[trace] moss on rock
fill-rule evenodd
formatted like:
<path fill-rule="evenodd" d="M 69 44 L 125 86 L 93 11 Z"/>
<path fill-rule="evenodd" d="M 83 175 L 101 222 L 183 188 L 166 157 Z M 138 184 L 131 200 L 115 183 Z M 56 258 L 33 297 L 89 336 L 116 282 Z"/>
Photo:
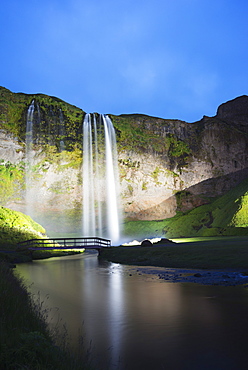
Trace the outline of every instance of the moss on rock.
<path fill-rule="evenodd" d="M 20 212 L 11 210 L 4 207 L 0 207 L 0 248 L 7 249 L 15 249 L 18 243 L 25 240 L 30 239 L 37 239 L 45 237 L 45 230 L 42 226 L 37 223 L 30 217 Z"/>
<path fill-rule="evenodd" d="M 43 144 L 55 145 L 58 149 L 62 140 L 67 150 L 73 150 L 75 143 L 82 143 L 82 123 L 85 112 L 79 108 L 67 103 L 60 99 L 43 94 L 35 94 L 13 93 L 4 87 L 0 87 L 0 129 L 4 129 L 17 137 L 22 145 L 25 140 L 27 114 L 30 104 L 34 101 L 35 108 L 34 117 L 34 130 L 33 134 L 36 144 L 45 145 Z"/>
<path fill-rule="evenodd" d="M 224 195 L 218 198 L 210 204 L 204 205 L 196 208 L 179 216 L 166 220 L 166 224 L 164 230 L 165 234 L 169 237 L 203 236 L 232 235 L 248 235 L 248 201 L 247 203 L 248 195 L 248 179 L 246 179 L 237 186 L 229 191 Z"/>
<path fill-rule="evenodd" d="M 197 207 L 190 211 L 184 213 L 180 212 L 175 216 L 168 219 L 157 221 L 129 221 L 125 223 L 124 228 L 125 235 L 131 235 L 135 238 L 156 237 L 166 236 L 168 238 L 188 237 L 231 236 L 248 236 L 248 178 L 237 186 L 208 204 Z"/>
<path fill-rule="evenodd" d="M 4 205 L 9 199 L 20 199 L 20 192 L 24 185 L 24 163 L 13 164 L 9 162 L 4 162 L 3 159 L 0 163 L 0 204 Z"/>

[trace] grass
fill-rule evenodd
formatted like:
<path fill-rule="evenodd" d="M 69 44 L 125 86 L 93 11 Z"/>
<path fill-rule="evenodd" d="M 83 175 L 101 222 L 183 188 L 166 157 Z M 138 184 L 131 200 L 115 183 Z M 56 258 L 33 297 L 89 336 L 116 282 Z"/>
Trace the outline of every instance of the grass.
<path fill-rule="evenodd" d="M 60 348 L 56 344 L 56 340 L 48 330 L 46 320 L 47 313 L 42 307 L 42 302 L 34 302 L 31 296 L 27 291 L 23 282 L 14 275 L 11 269 L 9 269 L 6 263 L 0 262 L 0 299 L 1 303 L 0 308 L 0 357 L 1 369 L 5 370 L 25 369 L 30 370 L 37 369 L 41 370 L 58 369 L 64 370 L 71 369 L 90 369 L 89 364 L 83 355 L 79 358 L 71 354 L 65 341 Z"/>
<path fill-rule="evenodd" d="M 20 212 L 9 209 L 5 207 L 0 206 L 0 249 L 4 249 L 15 250 L 18 243 L 25 240 L 45 237 L 45 229 L 40 225 L 34 221 L 28 216 Z"/>
<path fill-rule="evenodd" d="M 171 218 L 159 221 L 126 221 L 124 224 L 124 231 L 125 235 L 130 235 L 135 238 L 146 237 L 164 236 L 170 238 L 200 236 L 198 237 L 211 236 L 248 236 L 248 179 L 246 179 L 222 196 L 208 204 L 197 207 L 187 212 L 183 213 L 182 212 Z"/>
<path fill-rule="evenodd" d="M 239 269 L 248 270 L 248 237 L 224 237 L 220 238 L 196 238 L 177 240 L 177 243 L 155 244 L 151 247 L 112 247 L 108 249 L 104 249 L 101 253 L 101 258 L 106 259 L 113 262 L 127 264 L 147 266 L 153 266 L 177 268 L 189 268 L 212 269 Z"/>

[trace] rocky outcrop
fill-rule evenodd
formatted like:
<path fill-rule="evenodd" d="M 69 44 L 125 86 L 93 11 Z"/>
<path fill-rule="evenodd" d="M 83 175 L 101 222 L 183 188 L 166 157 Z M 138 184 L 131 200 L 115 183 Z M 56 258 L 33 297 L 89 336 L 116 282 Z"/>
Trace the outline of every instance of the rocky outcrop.
<path fill-rule="evenodd" d="M 165 145 L 162 151 L 155 152 L 151 149 L 141 155 L 132 151 L 120 151 L 120 160 L 122 185 L 122 193 L 126 201 L 125 208 L 129 217 L 140 219 L 160 219 L 174 216 L 177 210 L 187 210 L 208 202 L 211 198 L 223 194 L 241 181 L 247 176 L 248 160 L 248 136 L 246 132 L 248 125 L 248 114 L 245 119 L 246 108 L 238 109 L 240 102 L 238 98 L 236 112 L 232 117 L 236 123 L 227 122 L 219 111 L 215 117 L 204 117 L 201 121 L 191 124 L 181 121 L 163 120 L 146 116 L 138 117 L 134 124 L 144 128 L 152 133 L 164 138 Z M 188 151 L 181 154 L 176 147 L 166 146 L 171 138 L 175 138 L 182 148 L 181 142 Z M 222 111 L 230 111 L 226 102 Z M 242 97 L 242 101 L 246 104 L 248 97 Z"/>
<path fill-rule="evenodd" d="M 17 163 L 18 162 L 23 158 L 24 154 L 24 150 L 23 146 L 20 145 L 17 138 L 16 138 L 11 134 L 10 134 L 4 130 L 0 130 L 0 160 L 4 161 L 5 162 Z"/>
<path fill-rule="evenodd" d="M 233 125 L 234 124 L 236 125 L 238 129 L 244 130 L 244 132 L 248 133 L 248 122 L 247 124 L 248 116 L 248 96 L 244 95 L 220 105 L 218 108 L 217 113 L 217 117 L 224 121 L 225 121 Z"/>

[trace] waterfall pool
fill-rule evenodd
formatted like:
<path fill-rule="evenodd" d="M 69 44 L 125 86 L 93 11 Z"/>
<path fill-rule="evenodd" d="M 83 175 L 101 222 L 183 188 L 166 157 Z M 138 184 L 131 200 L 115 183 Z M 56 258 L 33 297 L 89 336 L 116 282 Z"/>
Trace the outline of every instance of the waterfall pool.
<path fill-rule="evenodd" d="M 164 369 L 169 370 L 180 369 L 184 370 L 215 369 L 246 369 L 248 357 L 247 346 L 248 318 L 248 290 L 243 285 L 234 287 L 214 286 L 186 283 L 173 283 L 159 278 L 155 271 L 149 271 L 142 267 L 128 266 L 100 261 L 95 253 L 87 253 L 80 255 L 36 261 L 17 265 L 17 272 L 24 280 L 30 291 L 43 302 L 43 306 L 48 308 L 48 323 L 51 328 L 58 327 L 62 332 L 65 324 L 72 348 L 81 351 L 89 348 L 94 369 L 109 370 L 115 369 L 142 370 Z M 79 337 L 83 338 L 83 348 L 81 343 Z"/>

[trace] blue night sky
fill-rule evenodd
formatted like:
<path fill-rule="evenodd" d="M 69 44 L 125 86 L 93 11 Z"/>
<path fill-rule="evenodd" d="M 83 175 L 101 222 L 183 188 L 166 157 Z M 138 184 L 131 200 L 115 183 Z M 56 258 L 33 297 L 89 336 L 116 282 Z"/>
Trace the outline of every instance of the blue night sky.
<path fill-rule="evenodd" d="M 201 119 L 203 115 L 213 116 L 220 104 L 241 95 L 248 94 L 248 0 L 74 0 L 2 0 L 0 16 L 0 38 L 1 42 L 0 55 L 1 77 L 0 84 L 14 92 L 35 93 L 42 93 L 58 97 L 89 112 L 120 114 L 125 113 L 142 113 L 159 117 L 180 119 L 191 122 Z"/>

